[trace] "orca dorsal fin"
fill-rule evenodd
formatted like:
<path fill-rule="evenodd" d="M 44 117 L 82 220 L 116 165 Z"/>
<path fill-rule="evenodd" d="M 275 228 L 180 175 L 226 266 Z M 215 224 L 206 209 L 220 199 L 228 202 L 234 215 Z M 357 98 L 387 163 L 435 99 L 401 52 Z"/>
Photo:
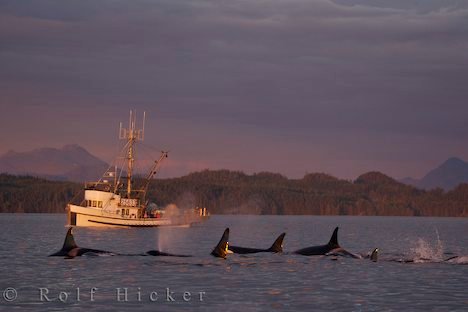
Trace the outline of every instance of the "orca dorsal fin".
<path fill-rule="evenodd" d="M 328 245 L 334 248 L 340 247 L 338 241 L 338 233 L 339 227 L 336 227 L 329 242 L 328 241 Z"/>
<path fill-rule="evenodd" d="M 283 241 L 286 234 L 287 233 L 283 233 L 278 236 L 278 237 L 272 245 L 268 250 L 268 251 L 277 253 L 283 251 Z"/>
<path fill-rule="evenodd" d="M 229 252 L 228 249 L 229 232 L 229 228 L 226 228 L 219 242 L 213 250 L 211 254 L 216 257 L 226 258 L 226 254 Z"/>
<path fill-rule="evenodd" d="M 370 258 L 373 262 L 377 262 L 378 260 L 379 249 L 377 248 L 375 248 L 372 252 L 370 256 Z"/>
<path fill-rule="evenodd" d="M 62 249 L 61 251 L 65 251 L 67 252 L 75 248 L 78 248 L 74 240 L 74 237 L 72 233 L 72 227 L 70 227 L 67 232 Z"/>

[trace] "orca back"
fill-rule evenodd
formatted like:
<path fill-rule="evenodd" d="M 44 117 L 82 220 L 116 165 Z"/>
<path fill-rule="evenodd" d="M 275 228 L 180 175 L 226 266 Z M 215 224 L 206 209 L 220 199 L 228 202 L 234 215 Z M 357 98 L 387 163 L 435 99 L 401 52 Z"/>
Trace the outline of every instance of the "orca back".
<path fill-rule="evenodd" d="M 146 254 L 151 256 L 155 256 L 172 257 L 192 257 L 189 255 L 185 255 L 173 254 L 165 252 L 164 252 L 157 250 L 149 250 L 151 251 L 147 251 Z"/>
<path fill-rule="evenodd" d="M 304 248 L 299 250 L 297 250 L 293 253 L 309 256 L 318 255 L 324 255 L 340 247 L 338 243 L 338 231 L 339 227 L 336 227 L 329 241 L 326 245 L 313 246 Z"/>

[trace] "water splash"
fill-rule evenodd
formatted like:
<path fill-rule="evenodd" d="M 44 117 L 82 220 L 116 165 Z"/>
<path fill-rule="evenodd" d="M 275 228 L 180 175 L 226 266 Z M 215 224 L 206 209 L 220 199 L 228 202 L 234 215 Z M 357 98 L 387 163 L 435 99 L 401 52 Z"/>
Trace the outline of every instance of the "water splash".
<path fill-rule="evenodd" d="M 415 246 L 410 249 L 410 258 L 415 262 L 439 262 L 444 261 L 444 247 L 442 242 L 440 238 L 438 230 L 436 228 L 436 241 L 432 244 L 426 240 L 419 238 Z"/>

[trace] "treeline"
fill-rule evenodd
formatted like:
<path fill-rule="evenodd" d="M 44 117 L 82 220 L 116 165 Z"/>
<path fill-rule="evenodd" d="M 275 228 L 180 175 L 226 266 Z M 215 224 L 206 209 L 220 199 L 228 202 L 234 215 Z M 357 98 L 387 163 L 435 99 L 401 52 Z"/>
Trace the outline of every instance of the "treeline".
<path fill-rule="evenodd" d="M 452 191 L 445 192 L 441 189 L 425 191 L 398 182 L 393 179 L 378 172 L 366 173 L 354 181 L 343 180 L 324 174 L 309 174 L 300 179 L 289 179 L 279 174 L 263 173 L 248 175 L 241 172 L 224 170 L 212 171 L 206 170 L 178 178 L 157 180 L 152 183 L 148 191 L 148 198 L 160 206 L 175 203 L 181 208 L 206 207 L 213 214 L 283 214 L 306 215 L 345 215 L 430 216 L 468 216 L 468 184 L 462 184 Z M 18 177 L 7 175 L 0 175 L 0 212 L 63 212 L 67 202 L 82 189 L 82 185 L 66 182 L 54 182 L 28 177 Z"/>
<path fill-rule="evenodd" d="M 39 178 L 27 176 L 16 176 L 5 174 L 0 174 L 0 212 L 7 213 L 52 213 L 65 212 L 65 205 L 81 190 L 82 186 L 76 183 L 59 181 L 51 181 Z"/>
<path fill-rule="evenodd" d="M 279 174 L 263 173 L 249 175 L 239 172 L 224 170 L 212 171 L 206 170 L 178 178 L 155 181 L 150 191 L 150 198 L 155 198 L 158 204 L 163 205 L 175 202 L 179 205 L 195 205 L 208 208 L 211 213 L 218 214 L 273 214 L 318 215 L 415 216 L 468 216 L 468 184 L 462 184 L 452 191 L 446 193 L 441 189 L 425 191 L 401 183 L 379 172 L 366 173 L 353 182 L 339 179 L 326 174 L 308 174 L 301 179 L 289 179 Z"/>

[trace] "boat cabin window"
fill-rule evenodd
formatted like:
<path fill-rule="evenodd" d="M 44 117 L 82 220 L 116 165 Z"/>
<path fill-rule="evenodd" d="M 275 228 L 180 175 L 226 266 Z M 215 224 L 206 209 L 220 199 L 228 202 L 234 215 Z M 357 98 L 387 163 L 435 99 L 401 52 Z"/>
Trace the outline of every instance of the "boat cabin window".
<path fill-rule="evenodd" d="M 98 208 L 102 208 L 103 206 L 103 202 L 102 201 L 98 201 Z"/>
<path fill-rule="evenodd" d="M 97 201 L 92 201 L 92 205 L 93 207 L 97 207 Z"/>

